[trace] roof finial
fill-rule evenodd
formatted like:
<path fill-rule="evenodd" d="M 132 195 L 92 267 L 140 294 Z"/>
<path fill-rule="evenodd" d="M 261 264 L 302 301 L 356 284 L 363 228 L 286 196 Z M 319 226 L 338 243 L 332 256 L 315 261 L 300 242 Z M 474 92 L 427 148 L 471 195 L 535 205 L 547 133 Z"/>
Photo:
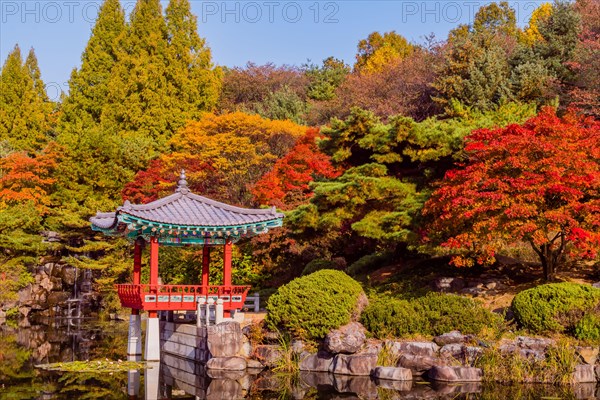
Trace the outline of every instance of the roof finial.
<path fill-rule="evenodd" d="M 177 187 L 176 192 L 186 193 L 189 192 L 189 188 L 187 186 L 186 176 L 184 168 L 183 170 L 182 168 L 181 172 Z"/>

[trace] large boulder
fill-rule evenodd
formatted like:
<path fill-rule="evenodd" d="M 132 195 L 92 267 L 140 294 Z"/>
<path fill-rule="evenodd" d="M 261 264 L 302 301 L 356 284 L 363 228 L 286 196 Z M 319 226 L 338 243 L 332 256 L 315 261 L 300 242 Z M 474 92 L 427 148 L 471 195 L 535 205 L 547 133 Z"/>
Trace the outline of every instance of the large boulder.
<path fill-rule="evenodd" d="M 351 355 L 339 354 L 335 356 L 330 368 L 330 372 L 336 374 L 364 376 L 366 375 L 370 375 L 372 369 L 376 368 L 377 360 L 377 354 L 355 354 Z"/>
<path fill-rule="evenodd" d="M 445 345 L 441 348 L 439 353 L 442 358 L 451 360 L 453 359 L 461 361 L 460 360 L 464 359 L 464 345 L 460 343 L 451 343 Z"/>
<path fill-rule="evenodd" d="M 446 382 L 481 382 L 483 375 L 483 371 L 479 368 L 465 367 L 455 366 L 433 366 L 428 373 L 428 377 L 432 380 Z"/>
<path fill-rule="evenodd" d="M 387 348 L 395 354 L 405 354 L 417 356 L 428 357 L 433 357 L 437 356 L 440 348 L 436 343 L 430 342 L 405 342 L 387 341 L 386 344 Z"/>
<path fill-rule="evenodd" d="M 394 380 L 403 381 L 408 381 L 412 380 L 412 374 L 411 370 L 406 368 L 392 367 L 386 367 L 378 366 L 371 371 L 371 377 L 378 379 Z"/>
<path fill-rule="evenodd" d="M 317 353 L 303 353 L 300 357 L 299 369 L 302 371 L 323 372 L 329 372 L 334 356 L 331 354 L 324 351 L 320 351 Z"/>
<path fill-rule="evenodd" d="M 575 370 L 572 377 L 572 383 L 592 383 L 596 382 L 595 370 L 593 365 L 585 364 L 576 365 Z"/>
<path fill-rule="evenodd" d="M 324 343 L 324 347 L 328 352 L 336 354 L 338 353 L 351 354 L 358 352 L 366 340 L 365 329 L 359 322 L 352 322 L 328 333 L 325 338 Z"/>
<path fill-rule="evenodd" d="M 425 356 L 418 356 L 410 354 L 406 354 L 401 356 L 398 362 L 398 366 L 412 370 L 413 375 L 421 375 L 429 370 L 436 365 L 443 365 L 444 361 L 437 357 Z"/>
<path fill-rule="evenodd" d="M 254 349 L 253 357 L 258 360 L 263 364 L 268 367 L 272 367 L 276 366 L 277 362 L 283 355 L 281 348 L 277 345 L 257 345 Z"/>
<path fill-rule="evenodd" d="M 585 364 L 593 365 L 596 364 L 598 357 L 600 348 L 596 347 L 578 347 L 577 346 L 576 351 L 578 355 Z"/>
<path fill-rule="evenodd" d="M 70 266 L 66 266 L 62 268 L 61 277 L 62 281 L 66 284 L 71 286 L 74 285 L 77 278 L 77 272 L 76 268 Z"/>
<path fill-rule="evenodd" d="M 215 358 L 211 358 L 206 364 L 207 369 L 223 370 L 236 371 L 245 370 L 247 366 L 246 359 L 239 357 L 219 357 Z"/>
<path fill-rule="evenodd" d="M 215 325 L 209 326 L 207 329 L 207 341 L 208 349 L 213 357 L 232 357 L 238 354 L 241 348 L 243 341 L 242 336 L 242 331 L 238 322 L 232 321 L 228 321 Z"/>
<path fill-rule="evenodd" d="M 440 346 L 449 345 L 447 344 L 464 343 L 468 338 L 466 336 L 455 330 L 455 331 L 448 332 L 433 338 L 433 342 Z"/>

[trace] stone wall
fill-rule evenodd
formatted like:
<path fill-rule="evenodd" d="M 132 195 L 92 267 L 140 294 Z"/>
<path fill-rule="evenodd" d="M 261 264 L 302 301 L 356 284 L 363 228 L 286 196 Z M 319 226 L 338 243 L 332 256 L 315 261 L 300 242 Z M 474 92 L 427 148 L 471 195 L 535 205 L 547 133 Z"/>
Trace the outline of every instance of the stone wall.
<path fill-rule="evenodd" d="M 40 264 L 36 266 L 30 271 L 35 282 L 18 291 L 16 300 L 0 303 L 0 319 L 2 319 L 7 311 L 17 308 L 22 317 L 67 317 L 90 316 L 94 312 L 98 310 L 100 297 L 98 293 L 94 292 L 92 282 L 93 278 L 91 270 L 79 269 L 66 264 L 59 255 L 47 255 L 40 258 Z M 60 235 L 55 232 L 44 232 L 44 241 L 51 243 L 63 243 Z"/>

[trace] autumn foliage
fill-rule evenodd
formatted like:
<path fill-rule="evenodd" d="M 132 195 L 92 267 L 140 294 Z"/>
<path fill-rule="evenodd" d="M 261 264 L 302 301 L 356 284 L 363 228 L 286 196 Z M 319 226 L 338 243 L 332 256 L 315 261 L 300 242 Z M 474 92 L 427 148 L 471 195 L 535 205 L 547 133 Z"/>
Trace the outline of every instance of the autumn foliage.
<path fill-rule="evenodd" d="M 256 201 L 261 204 L 274 205 L 282 209 L 292 209 L 305 201 L 313 195 L 308 183 L 316 179 L 332 179 L 340 175 L 331 164 L 329 157 L 320 151 L 317 146 L 317 140 L 319 133 L 319 129 L 311 128 L 306 133 L 296 144 L 287 155 L 276 162 L 272 170 L 263 176 L 252 189 Z"/>
<path fill-rule="evenodd" d="M 26 202 L 30 202 L 40 211 L 44 210 L 50 203 L 50 193 L 52 189 L 52 185 L 56 180 L 51 176 L 57 164 L 58 157 L 55 144 L 51 143 L 47 148 L 36 157 L 29 156 L 24 152 L 16 152 L 0 159 L 0 205 L 4 206 L 11 205 L 18 205 Z"/>
<path fill-rule="evenodd" d="M 537 116 L 520 125 L 513 124 L 504 128 L 475 130 L 466 140 L 467 162 L 459 168 L 449 171 L 424 207 L 424 214 L 435 217 L 428 230 L 428 239 L 436 241 L 456 254 L 453 262 L 459 266 L 468 266 L 474 263 L 490 263 L 502 245 L 528 242 L 540 259 L 547 279 L 553 279 L 557 267 L 569 256 L 580 258 L 595 258 L 600 239 L 600 122 L 570 112 L 562 118 L 557 116 L 554 109 L 546 108 Z"/>
<path fill-rule="evenodd" d="M 122 193 L 124 198 L 136 202 L 147 202 L 171 193 L 180 171 L 185 168 L 190 189 L 195 192 L 209 197 L 235 204 L 248 206 L 252 202 L 251 187 L 275 165 L 276 161 L 285 156 L 304 133 L 305 128 L 289 121 L 276 121 L 240 112 L 219 115 L 206 114 L 198 121 L 191 121 L 174 135 L 170 142 L 172 152 L 160 156 L 147 170 L 138 172 L 134 180 L 126 186 Z"/>

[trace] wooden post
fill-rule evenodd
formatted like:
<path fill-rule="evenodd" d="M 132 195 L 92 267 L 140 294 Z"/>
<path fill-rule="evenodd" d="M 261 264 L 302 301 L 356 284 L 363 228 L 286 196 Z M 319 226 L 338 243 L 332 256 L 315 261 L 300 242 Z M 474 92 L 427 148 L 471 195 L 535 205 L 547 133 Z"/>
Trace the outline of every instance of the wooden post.
<path fill-rule="evenodd" d="M 150 242 L 150 285 L 158 285 L 158 264 L 159 248 L 158 237 L 151 237 Z"/>
<path fill-rule="evenodd" d="M 145 359 L 148 361 L 160 361 L 160 338 L 159 321 L 157 317 L 157 311 L 149 311 L 146 330 L 146 338 Z M 158 238 L 154 236 L 150 240 L 150 290 L 155 292 L 158 296 L 158 263 L 159 247 Z"/>
<path fill-rule="evenodd" d="M 227 287 L 227 286 L 231 286 L 232 262 L 232 241 L 228 238 L 224 246 L 223 261 L 224 265 L 223 274 L 223 285 Z"/>
<path fill-rule="evenodd" d="M 202 269 L 201 286 L 205 287 L 209 286 L 209 278 L 210 256 L 210 247 L 206 244 L 205 243 L 203 247 L 202 264 Z M 204 293 L 204 288 L 203 289 L 203 294 L 207 294 L 208 294 L 208 291 Z"/>
<path fill-rule="evenodd" d="M 141 277 L 142 255 L 142 251 L 144 243 L 144 238 L 138 237 L 134 244 L 134 263 L 132 281 L 133 285 L 137 285 L 141 284 Z M 136 309 L 132 309 L 131 315 L 138 315 L 140 311 Z"/>
<path fill-rule="evenodd" d="M 144 242 L 143 238 L 139 237 L 134 244 L 134 261 L 133 276 L 132 281 L 133 279 L 133 284 L 137 285 L 141 283 L 141 277 L 142 255 L 142 250 Z"/>

